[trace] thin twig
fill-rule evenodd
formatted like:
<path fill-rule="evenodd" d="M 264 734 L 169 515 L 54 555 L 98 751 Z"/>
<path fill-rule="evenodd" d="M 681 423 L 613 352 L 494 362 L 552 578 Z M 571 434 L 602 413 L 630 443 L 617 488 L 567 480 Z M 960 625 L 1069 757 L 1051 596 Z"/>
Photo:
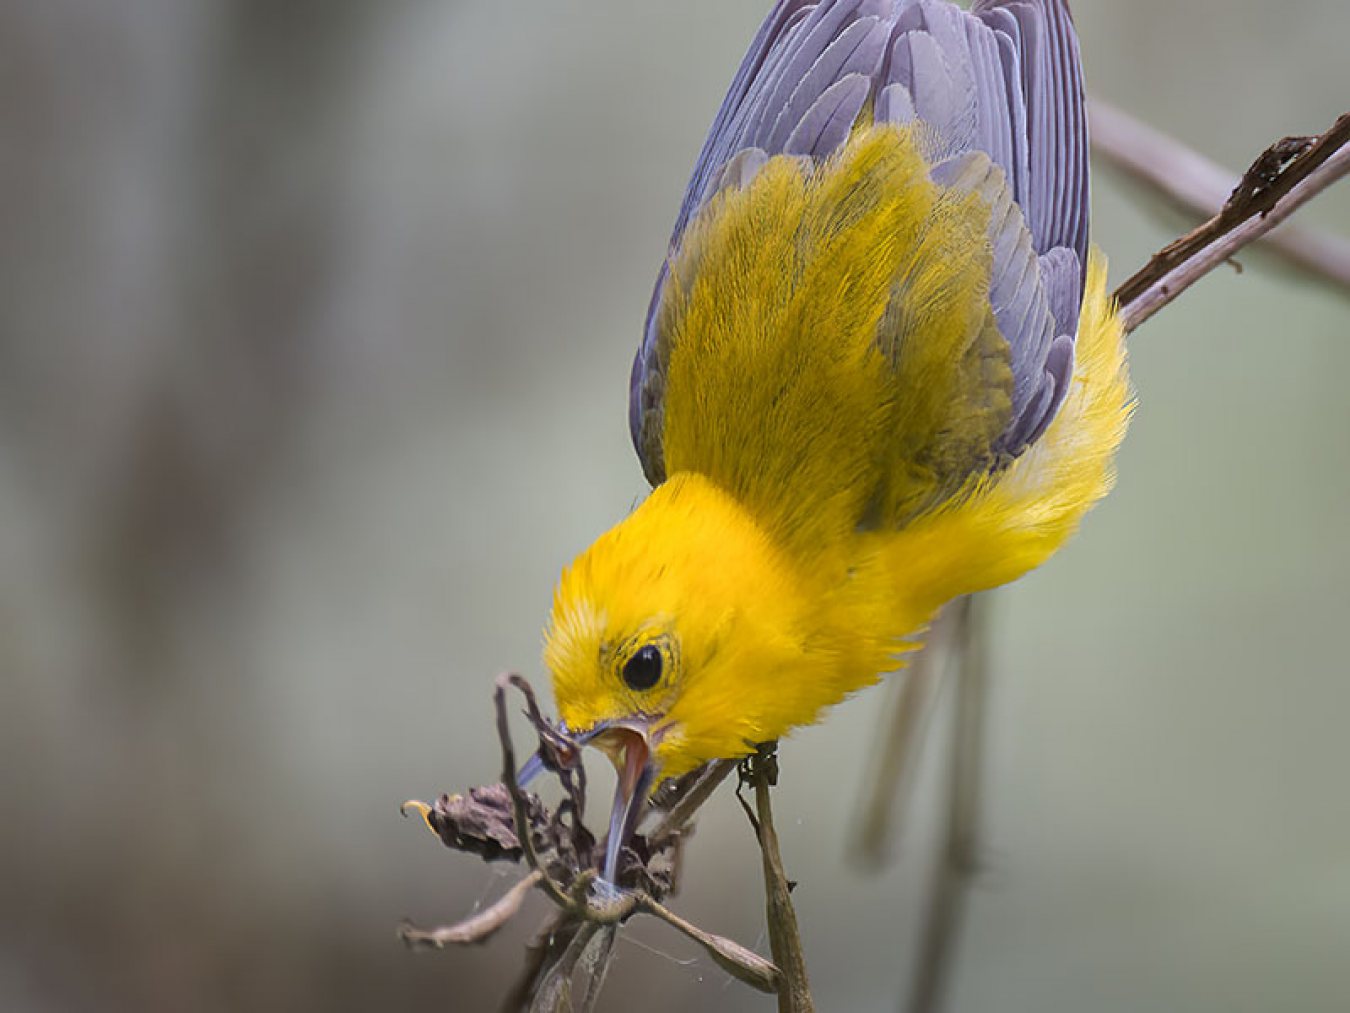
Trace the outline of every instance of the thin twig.
<path fill-rule="evenodd" d="M 500 899 L 484 910 L 454 925 L 427 931 L 421 930 L 408 923 L 401 924 L 398 935 L 408 944 L 414 946 L 426 946 L 440 949 L 447 946 L 486 942 L 519 911 L 527 894 L 538 885 L 544 876 L 543 871 L 535 870 L 513 885 Z"/>
<path fill-rule="evenodd" d="M 1127 333 L 1133 330 L 1214 268 L 1231 258 L 1240 248 L 1263 237 L 1313 197 L 1350 172 L 1350 114 L 1344 114 L 1327 132 L 1316 138 L 1287 138 L 1271 147 L 1256 160 L 1219 214 L 1159 252 L 1115 292 Z"/>
<path fill-rule="evenodd" d="M 772 813 L 770 790 L 777 779 L 776 743 L 768 743 L 748 759 L 742 769 L 755 790 L 755 817 L 752 821 L 761 849 L 766 898 L 767 920 L 771 951 L 782 978 L 777 991 L 779 1013 L 813 1013 L 814 1009 L 798 925 L 791 897 L 792 884 L 785 874 Z"/>
<path fill-rule="evenodd" d="M 581 924 L 568 913 L 560 910 L 554 910 L 530 942 L 526 944 L 525 961 L 499 1006 L 499 1013 L 517 1013 L 527 1009 L 531 998 L 545 974 L 551 958 L 556 961 L 565 950 Z"/>
<path fill-rule="evenodd" d="M 592 1013 L 598 1005 L 601 992 L 613 959 L 618 933 L 618 926 L 602 926 L 583 951 L 579 965 L 586 978 L 586 988 L 580 1003 L 577 1007 L 578 1013 Z"/>
<path fill-rule="evenodd" d="M 910 1013 L 933 1013 L 942 1008 L 956 942 L 965 910 L 968 885 L 977 868 L 980 803 L 984 761 L 985 714 L 988 690 L 988 657 L 984 607 L 976 605 L 976 596 L 957 601 L 956 635 L 964 640 L 957 676 L 957 693 L 949 770 L 948 809 L 939 866 L 926 912 L 919 955 L 908 1006 Z"/>
<path fill-rule="evenodd" d="M 700 945 L 718 966 L 738 979 L 762 992 L 771 993 L 780 991 L 781 973 L 778 967 L 752 951 L 727 938 L 708 933 L 682 918 L 648 896 L 639 894 L 637 901 L 639 909 L 660 919 Z"/>
<path fill-rule="evenodd" d="M 564 951 L 562 957 L 550 967 L 534 996 L 529 1007 L 530 1013 L 558 1013 L 565 1010 L 570 1011 L 573 1007 L 571 1000 L 573 973 L 595 934 L 603 929 L 593 922 L 582 922 Z"/>
<path fill-rule="evenodd" d="M 516 780 L 517 765 L 509 729 L 505 703 L 505 691 L 508 686 L 514 686 L 524 692 L 528 700 L 533 700 L 532 688 L 519 676 L 513 673 L 504 673 L 497 678 L 494 688 L 494 698 L 503 764 L 502 780 L 507 789 L 512 802 L 515 831 L 526 862 L 531 871 L 541 873 L 539 885 L 557 905 L 566 909 L 573 907 L 573 900 L 567 893 L 541 866 L 534 845 L 530 824 L 528 820 L 524 795 Z"/>
<path fill-rule="evenodd" d="M 1106 160 L 1110 165 L 1167 200 L 1169 204 L 1191 217 L 1202 220 L 1219 214 L 1241 181 L 1239 177 L 1177 140 L 1108 103 L 1094 99 L 1089 107 L 1093 152 Z M 1350 241 L 1337 235 L 1286 223 L 1259 239 L 1263 248 L 1313 276 L 1350 292 Z"/>
<path fill-rule="evenodd" d="M 652 833 L 650 838 L 654 847 L 658 847 L 671 835 L 683 832 L 701 807 L 716 789 L 738 767 L 738 760 L 718 760 L 707 765 L 686 793 L 672 806 Z"/>

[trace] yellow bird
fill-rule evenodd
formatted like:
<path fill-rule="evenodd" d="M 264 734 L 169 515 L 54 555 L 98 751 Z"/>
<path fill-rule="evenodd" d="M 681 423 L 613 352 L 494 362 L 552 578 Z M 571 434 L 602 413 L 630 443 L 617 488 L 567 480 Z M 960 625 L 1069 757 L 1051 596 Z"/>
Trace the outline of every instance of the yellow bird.
<path fill-rule="evenodd" d="M 713 759 L 745 756 L 903 664 L 944 602 L 1017 579 L 1056 552 L 1113 482 L 1112 460 L 1132 411 L 1121 325 L 1106 291 L 1106 264 L 1088 245 L 1088 150 L 1077 42 L 1065 0 L 978 0 L 968 12 L 942 0 L 779 0 L 761 28 L 720 110 L 693 175 L 655 291 L 632 378 L 630 423 L 652 495 L 574 561 L 557 585 L 544 651 L 561 717 L 574 736 L 604 748 L 620 771 L 603 876 L 615 882 L 619 854 L 655 784 Z"/>

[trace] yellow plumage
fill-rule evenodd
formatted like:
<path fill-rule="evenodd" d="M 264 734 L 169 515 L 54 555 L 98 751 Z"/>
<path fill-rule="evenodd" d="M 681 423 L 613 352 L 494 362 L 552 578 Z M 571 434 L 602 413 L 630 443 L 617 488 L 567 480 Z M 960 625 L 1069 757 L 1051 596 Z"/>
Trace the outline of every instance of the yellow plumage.
<path fill-rule="evenodd" d="M 1121 327 L 1105 290 L 1105 264 L 1095 253 L 1090 259 L 1070 390 L 1048 429 L 1020 457 L 1003 461 L 994 449 L 1011 411 L 1009 351 L 989 308 L 989 208 L 975 193 L 932 183 L 916 127 L 859 127 L 833 157 L 818 163 L 782 156 L 771 159 L 744 188 L 724 188 L 693 220 L 673 261 L 658 320 L 665 387 L 661 449 L 668 478 L 643 504 L 578 558 L 559 583 L 544 651 L 562 716 L 573 731 L 641 719 L 659 776 L 676 776 L 710 759 L 744 755 L 899 666 L 942 603 L 1014 579 L 1049 558 L 1112 484 L 1112 461 L 1131 412 Z M 660 679 L 650 688 L 630 688 L 624 666 L 646 646 L 660 653 Z"/>

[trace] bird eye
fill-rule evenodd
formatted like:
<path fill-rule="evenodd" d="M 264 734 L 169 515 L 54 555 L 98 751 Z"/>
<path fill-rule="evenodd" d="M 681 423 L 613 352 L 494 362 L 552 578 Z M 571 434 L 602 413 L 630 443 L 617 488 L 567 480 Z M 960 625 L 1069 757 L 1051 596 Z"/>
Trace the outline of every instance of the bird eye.
<path fill-rule="evenodd" d="M 662 675 L 663 661 L 661 650 L 655 644 L 647 644 L 638 649 L 625 663 L 622 670 L 623 681 L 631 689 L 640 691 L 650 689 L 658 683 Z"/>

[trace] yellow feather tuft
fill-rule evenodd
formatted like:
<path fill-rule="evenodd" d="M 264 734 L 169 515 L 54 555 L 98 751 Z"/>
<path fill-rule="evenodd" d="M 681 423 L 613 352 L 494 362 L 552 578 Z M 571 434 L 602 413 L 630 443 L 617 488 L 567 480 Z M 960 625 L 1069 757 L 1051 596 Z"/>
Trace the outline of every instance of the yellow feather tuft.
<path fill-rule="evenodd" d="M 1114 455 L 1124 437 L 1135 403 L 1129 382 L 1123 326 L 1106 288 L 1106 259 L 1094 248 L 1090 254 L 1071 385 L 1063 403 L 1043 436 L 1003 472 L 976 479 L 967 491 L 892 536 L 879 536 L 888 565 L 900 572 L 916 607 L 934 609 L 954 597 L 1007 583 L 1041 564 L 1074 533 L 1086 512 L 1110 491 L 1115 479 Z"/>

